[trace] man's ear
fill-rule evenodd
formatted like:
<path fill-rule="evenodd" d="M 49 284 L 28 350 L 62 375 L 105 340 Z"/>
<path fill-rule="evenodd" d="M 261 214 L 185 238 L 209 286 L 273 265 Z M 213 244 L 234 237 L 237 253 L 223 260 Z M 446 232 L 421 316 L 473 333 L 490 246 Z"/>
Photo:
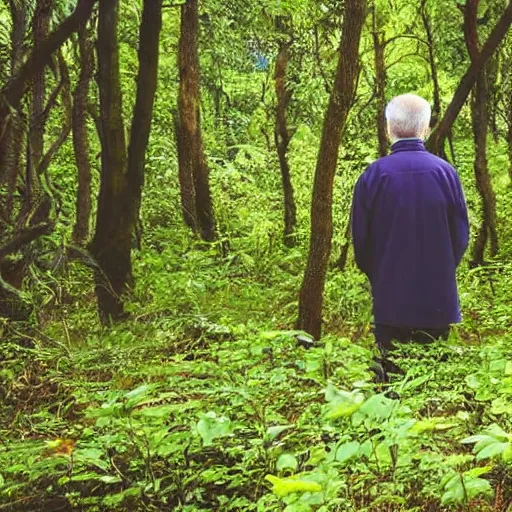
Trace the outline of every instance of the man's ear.
<path fill-rule="evenodd" d="M 386 120 L 386 131 L 387 137 L 390 143 L 393 139 L 392 138 L 390 130 L 389 124 Z"/>

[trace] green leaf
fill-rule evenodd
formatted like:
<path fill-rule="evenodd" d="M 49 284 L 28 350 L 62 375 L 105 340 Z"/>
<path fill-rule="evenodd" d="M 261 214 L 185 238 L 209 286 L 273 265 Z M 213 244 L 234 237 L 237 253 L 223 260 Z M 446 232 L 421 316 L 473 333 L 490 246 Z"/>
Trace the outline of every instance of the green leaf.
<path fill-rule="evenodd" d="M 503 453 L 511 445 L 507 441 L 506 443 L 500 442 L 493 442 L 495 443 L 489 444 L 482 449 L 477 452 L 476 459 L 478 461 L 494 457 Z"/>
<path fill-rule="evenodd" d="M 164 405 L 160 406 L 150 407 L 145 407 L 134 412 L 134 416 L 140 416 L 149 418 L 153 418 L 160 419 L 169 417 L 175 409 L 175 405 Z"/>
<path fill-rule="evenodd" d="M 283 432 L 289 429 L 294 427 L 294 425 L 290 424 L 288 425 L 280 425 L 268 427 L 266 432 L 265 435 L 265 440 L 272 441 L 277 437 Z"/>
<path fill-rule="evenodd" d="M 279 497 L 283 497 L 293 493 L 317 492 L 321 492 L 323 488 L 321 485 L 315 482 L 300 480 L 293 478 L 284 479 L 271 475 L 266 475 L 265 479 L 273 485 L 272 491 Z"/>
<path fill-rule="evenodd" d="M 371 418 L 384 420 L 389 418 L 391 414 L 397 403 L 397 401 L 390 399 L 386 397 L 382 394 L 376 394 L 367 399 L 358 411 L 365 414 Z"/>
<path fill-rule="evenodd" d="M 335 459 L 339 462 L 343 463 L 358 455 L 361 447 L 360 443 L 356 441 L 352 441 L 343 444 L 338 447 L 336 451 Z"/>
<path fill-rule="evenodd" d="M 282 453 L 279 457 L 276 463 L 276 468 L 279 472 L 285 469 L 290 469 L 295 472 L 298 466 L 298 462 L 295 456 L 291 454 L 287 453 Z"/>
<path fill-rule="evenodd" d="M 203 446 L 208 446 L 212 444 L 214 439 L 225 437 L 231 434 L 232 430 L 232 425 L 230 419 L 226 417 L 217 417 L 216 412 L 210 411 L 202 416 L 202 417 L 198 422 L 196 428 L 203 441 Z"/>

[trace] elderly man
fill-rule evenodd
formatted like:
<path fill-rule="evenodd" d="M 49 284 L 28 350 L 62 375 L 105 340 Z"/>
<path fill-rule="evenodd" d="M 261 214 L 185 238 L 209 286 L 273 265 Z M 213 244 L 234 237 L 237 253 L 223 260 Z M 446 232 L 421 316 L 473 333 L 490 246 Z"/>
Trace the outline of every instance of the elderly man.
<path fill-rule="evenodd" d="M 407 94 L 393 98 L 386 108 L 388 132 L 392 142 L 391 153 L 370 165 L 360 177 L 355 187 L 352 211 L 352 235 L 357 265 L 368 277 L 372 287 L 375 338 L 382 355 L 381 366 L 377 371 L 379 380 L 388 381 L 387 373 L 401 370 L 387 360 L 386 356 L 393 347 L 392 341 L 426 343 L 434 339 L 448 338 L 450 325 L 461 320 L 456 280 L 456 270 L 468 245 L 469 229 L 466 205 L 459 178 L 451 165 L 426 150 L 423 141 L 428 133 L 431 111 L 427 101 L 415 95 Z"/>

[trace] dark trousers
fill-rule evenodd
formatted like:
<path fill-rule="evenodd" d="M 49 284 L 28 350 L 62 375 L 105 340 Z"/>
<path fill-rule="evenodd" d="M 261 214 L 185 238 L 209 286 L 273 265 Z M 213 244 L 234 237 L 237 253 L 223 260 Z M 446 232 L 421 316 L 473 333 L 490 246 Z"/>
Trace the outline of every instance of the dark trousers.
<path fill-rule="evenodd" d="M 396 343 L 409 343 L 428 344 L 440 339 L 445 340 L 449 337 L 450 330 L 449 326 L 434 329 L 428 328 L 410 328 L 398 327 L 380 324 L 376 324 L 373 331 L 377 345 L 382 356 L 376 361 L 378 368 L 376 371 L 377 375 L 377 380 L 384 382 L 389 380 L 388 373 L 393 373 L 404 374 L 403 370 L 389 360 L 388 356 L 392 354 Z"/>

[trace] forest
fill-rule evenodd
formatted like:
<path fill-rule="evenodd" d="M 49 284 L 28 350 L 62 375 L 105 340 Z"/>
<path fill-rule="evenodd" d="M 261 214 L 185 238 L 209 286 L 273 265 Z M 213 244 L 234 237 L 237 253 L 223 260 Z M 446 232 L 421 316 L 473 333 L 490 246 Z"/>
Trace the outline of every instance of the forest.
<path fill-rule="evenodd" d="M 359 512 L 512 511 L 512 1 L 493 0 L 1 0 L 0 17 L 0 511 L 213 511 Z M 457 274 L 463 322 L 452 327 L 447 341 L 402 345 L 394 356 L 406 373 L 382 387 L 374 383 L 370 367 L 377 351 L 372 333 L 372 299 L 367 278 L 355 265 L 350 226 L 353 185 L 369 164 L 390 151 L 384 112 L 389 99 L 407 92 L 425 97 L 432 106 L 431 132 L 425 147 L 456 167 L 469 209 L 470 243 Z"/>

